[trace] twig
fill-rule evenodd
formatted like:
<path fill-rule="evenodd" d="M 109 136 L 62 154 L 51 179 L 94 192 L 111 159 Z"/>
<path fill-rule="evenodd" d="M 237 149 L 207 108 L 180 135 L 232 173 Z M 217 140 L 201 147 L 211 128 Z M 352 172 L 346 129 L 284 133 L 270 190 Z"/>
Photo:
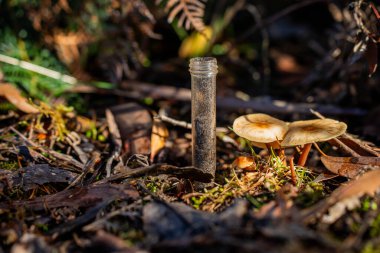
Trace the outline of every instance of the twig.
<path fill-rule="evenodd" d="M 190 178 L 198 181 L 207 183 L 210 182 L 213 176 L 211 174 L 205 173 L 199 169 L 191 166 L 187 167 L 177 167 L 172 165 L 162 164 L 155 164 L 150 166 L 133 169 L 113 175 L 97 182 L 94 184 L 100 184 L 109 182 L 114 181 L 121 180 L 133 177 L 136 177 L 144 175 L 161 174 L 170 174 L 186 178 Z"/>
<path fill-rule="evenodd" d="M 155 115 L 154 117 L 159 119 L 163 121 L 164 122 L 171 124 L 175 126 L 183 127 L 183 128 L 191 130 L 192 128 L 191 123 L 189 123 L 185 121 L 180 121 L 169 117 L 163 114 L 158 114 L 160 115 Z M 229 131 L 227 128 L 221 127 L 216 127 L 216 132 L 221 133 L 225 133 Z"/>
<path fill-rule="evenodd" d="M 186 121 L 181 121 L 174 119 L 162 114 L 158 115 L 157 115 L 154 117 L 160 119 L 165 122 L 166 122 L 175 126 L 179 126 L 188 129 L 192 129 L 191 123 L 185 122 Z"/>
<path fill-rule="evenodd" d="M 112 110 L 107 109 L 106 112 L 106 117 L 109 130 L 114 148 L 110 158 L 108 160 L 106 164 L 106 174 L 107 172 L 106 178 L 110 177 L 111 173 L 111 167 L 112 163 L 115 159 L 119 160 L 122 147 L 121 135 L 114 117 L 111 111 Z"/>
<path fill-rule="evenodd" d="M 83 168 L 83 172 L 79 175 L 78 176 L 70 185 L 65 188 L 65 190 L 67 190 L 76 185 L 87 175 L 87 173 L 93 170 L 94 170 L 95 165 L 99 163 L 100 159 L 100 154 L 97 152 L 95 152 L 93 157 L 85 164 Z"/>
<path fill-rule="evenodd" d="M 247 109 L 267 113 L 290 114 L 297 113 L 310 114 L 310 109 L 317 110 L 325 114 L 332 115 L 342 115 L 361 116 L 366 115 L 367 112 L 363 110 L 355 108 L 341 108 L 329 105 L 323 105 L 304 103 L 289 103 L 285 101 L 266 99 L 258 97 L 248 101 L 244 101 L 235 97 L 225 97 L 217 96 L 217 108 L 229 110 L 237 110 Z M 121 85 L 127 90 L 116 89 L 108 90 L 83 85 L 77 86 L 67 92 L 89 93 L 108 94 L 135 99 L 140 99 L 144 97 L 150 97 L 154 99 L 182 101 L 187 102 L 191 102 L 191 93 L 190 89 L 182 88 L 178 88 L 166 85 L 159 86 L 152 84 L 132 81 L 128 81 Z"/>
<path fill-rule="evenodd" d="M 47 68 L 42 67 L 38 65 L 34 64 L 24 61 L 11 57 L 1 54 L 0 55 L 0 62 L 2 62 L 22 68 L 42 75 L 58 80 L 60 80 L 66 83 L 73 85 L 78 83 L 78 80 L 74 77 L 67 75 L 61 73 Z"/>
<path fill-rule="evenodd" d="M 72 131 L 67 135 L 65 139 L 66 141 L 73 149 L 77 154 L 80 160 L 83 164 L 86 164 L 88 161 L 88 157 L 86 153 L 77 145 L 80 144 L 81 140 L 80 136 L 75 132 Z"/>

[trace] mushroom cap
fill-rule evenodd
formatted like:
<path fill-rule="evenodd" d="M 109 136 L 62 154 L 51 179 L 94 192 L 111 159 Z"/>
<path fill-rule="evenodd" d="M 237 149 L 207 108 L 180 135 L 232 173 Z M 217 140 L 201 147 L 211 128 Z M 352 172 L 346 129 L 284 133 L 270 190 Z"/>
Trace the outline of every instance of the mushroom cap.
<path fill-rule="evenodd" d="M 282 147 L 302 145 L 317 142 L 326 141 L 341 135 L 346 132 L 347 126 L 345 123 L 330 119 L 314 119 L 316 120 L 296 121 L 289 125 L 289 129 L 281 143 Z"/>
<path fill-rule="evenodd" d="M 288 129 L 288 124 L 285 122 L 265 114 L 254 114 L 244 115 L 236 118 L 233 124 L 233 129 L 236 134 L 251 141 L 258 143 L 269 143 L 274 142 L 278 140 L 282 140 L 284 136 Z"/>

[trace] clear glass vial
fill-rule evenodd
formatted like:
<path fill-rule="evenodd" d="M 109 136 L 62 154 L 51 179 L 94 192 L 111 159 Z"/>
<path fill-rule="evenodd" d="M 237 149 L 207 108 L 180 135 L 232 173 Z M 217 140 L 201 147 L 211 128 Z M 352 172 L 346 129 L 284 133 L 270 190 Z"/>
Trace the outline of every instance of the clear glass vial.
<path fill-rule="evenodd" d="M 191 75 L 192 130 L 192 158 L 193 166 L 202 170 L 203 172 L 212 174 L 214 177 L 216 168 L 216 87 L 217 61 L 215 58 L 209 57 L 197 57 L 190 60 L 189 70 Z"/>

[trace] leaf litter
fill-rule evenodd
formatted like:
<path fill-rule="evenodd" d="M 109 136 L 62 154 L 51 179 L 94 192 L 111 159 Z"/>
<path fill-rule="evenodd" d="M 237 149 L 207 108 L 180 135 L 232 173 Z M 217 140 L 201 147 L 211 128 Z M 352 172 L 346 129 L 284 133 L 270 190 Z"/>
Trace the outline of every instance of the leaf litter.
<path fill-rule="evenodd" d="M 326 227 L 343 225 L 350 226 L 350 217 L 356 217 L 355 225 L 363 221 L 362 231 L 352 228 L 349 233 L 354 239 L 351 245 L 375 238 L 378 213 L 380 178 L 376 149 L 369 148 L 355 139 L 341 143 L 361 155 L 353 157 L 328 156 L 323 154 L 320 159 L 326 167 L 317 166 L 306 167 L 294 165 L 294 175 L 290 169 L 289 159 L 300 155 L 296 149 L 287 149 L 284 153 L 252 148 L 246 140 L 237 137 L 233 132 L 224 129 L 218 140 L 219 164 L 215 181 L 211 187 L 197 192 L 193 186 L 194 181 L 210 182 L 212 177 L 190 166 L 188 155 L 191 142 L 186 131 L 176 126 L 166 126 L 152 113 L 137 104 L 129 103 L 106 111 L 106 120 L 93 120 L 77 116 L 72 110 L 42 105 L 50 111 L 40 115 L 31 114 L 2 129 L 0 156 L 0 205 L 2 250 L 13 252 L 28 249 L 41 252 L 50 252 L 54 249 L 60 249 L 64 252 L 99 250 L 137 252 L 199 251 L 280 252 L 326 252 L 357 252 L 342 245 L 346 238 L 339 238 L 326 232 Z M 319 157 L 317 150 L 311 150 L 311 157 Z M 169 164 L 155 163 L 156 159 L 164 159 Z M 370 218 L 363 212 L 363 208 L 370 210 Z M 137 150 L 141 150 L 140 154 L 130 155 Z M 86 122 L 82 129 L 79 122 Z M 338 146 L 338 153 L 345 151 Z"/>

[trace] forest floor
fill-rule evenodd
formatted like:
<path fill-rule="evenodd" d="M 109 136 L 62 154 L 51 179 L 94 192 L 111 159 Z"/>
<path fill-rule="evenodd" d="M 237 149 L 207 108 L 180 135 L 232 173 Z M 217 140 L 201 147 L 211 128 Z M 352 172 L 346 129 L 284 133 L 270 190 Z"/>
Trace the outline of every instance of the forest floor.
<path fill-rule="evenodd" d="M 272 150 L 254 148 L 243 138 L 238 137 L 227 125 L 217 129 L 217 168 L 215 181 L 210 183 L 211 175 L 191 166 L 191 131 L 184 121 L 177 121 L 163 113 L 157 114 L 147 106 L 131 102 L 108 108 L 104 116 L 89 118 L 79 115 L 71 108 L 63 105 L 31 104 L 9 85 L 3 83 L 2 88 L 5 94 L 12 94 L 13 99 L 3 103 L 1 136 L 0 203 L 0 226 L 1 250 L 5 252 L 230 252 L 325 252 L 379 252 L 380 239 L 380 170 L 379 148 L 352 135 L 346 134 L 327 142 L 319 143 L 323 158 L 316 148 L 312 148 L 306 166 L 292 165 L 289 161 L 299 157 L 301 149 L 285 148 L 285 157 Z M 201 182 L 208 183 L 208 187 L 199 188 Z"/>

